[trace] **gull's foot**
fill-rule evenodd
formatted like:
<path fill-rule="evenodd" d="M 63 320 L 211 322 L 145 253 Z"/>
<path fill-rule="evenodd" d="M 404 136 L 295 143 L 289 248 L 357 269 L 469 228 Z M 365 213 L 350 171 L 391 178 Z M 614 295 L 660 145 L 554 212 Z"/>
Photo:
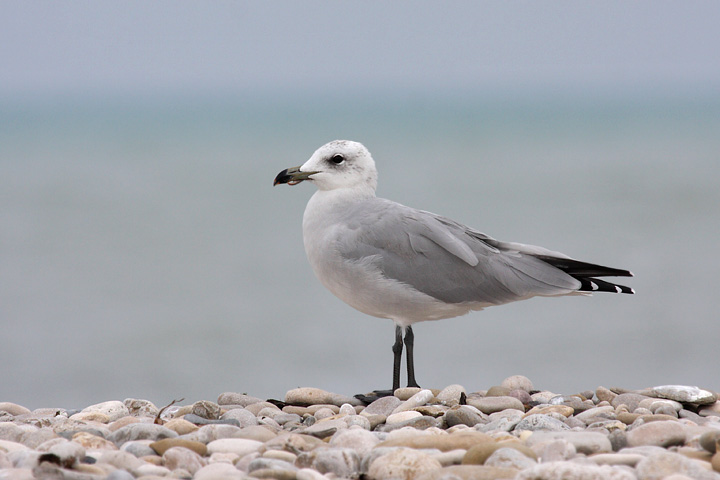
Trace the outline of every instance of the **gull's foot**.
<path fill-rule="evenodd" d="M 366 406 L 377 400 L 384 397 L 391 396 L 394 394 L 394 390 L 390 389 L 385 390 L 375 390 L 369 393 L 365 394 L 357 394 L 353 397 L 363 402 Z"/>

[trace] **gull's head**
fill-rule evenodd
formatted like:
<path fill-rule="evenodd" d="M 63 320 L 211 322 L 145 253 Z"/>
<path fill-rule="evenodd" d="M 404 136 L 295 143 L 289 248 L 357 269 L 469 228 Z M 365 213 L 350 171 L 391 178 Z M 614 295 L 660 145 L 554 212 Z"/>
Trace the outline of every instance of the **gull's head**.
<path fill-rule="evenodd" d="M 374 161 L 370 153 L 361 143 L 344 140 L 335 140 L 324 145 L 315 151 L 308 161 L 301 166 L 289 168 L 279 173 L 274 180 L 274 185 L 285 183 L 292 185 L 308 180 L 315 184 L 319 190 L 331 190 L 344 188 L 357 189 L 369 189 L 374 192 L 377 185 L 377 172 Z"/>

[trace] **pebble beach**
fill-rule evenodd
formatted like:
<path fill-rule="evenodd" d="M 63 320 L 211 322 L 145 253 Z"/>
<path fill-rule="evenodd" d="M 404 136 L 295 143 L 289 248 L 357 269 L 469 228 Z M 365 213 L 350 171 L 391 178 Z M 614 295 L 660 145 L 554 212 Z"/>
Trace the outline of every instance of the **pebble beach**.
<path fill-rule="evenodd" d="M 571 394 L 560 394 L 536 389 L 527 377 L 513 376 L 486 390 L 472 390 L 456 384 L 439 389 L 402 388 L 367 405 L 356 398 L 309 387 L 289 390 L 283 399 L 261 399 L 245 393 L 223 392 L 217 399 L 185 404 L 180 400 L 169 405 L 156 405 L 142 398 L 108 401 L 77 410 L 54 408 L 29 409 L 10 402 L 0 402 L 0 480 L 36 479 L 115 480 L 193 479 L 197 480 L 267 478 L 287 480 L 356 479 L 520 479 L 525 480 L 576 479 L 585 480 L 720 479 L 720 404 L 717 393 L 694 386 L 667 385 L 635 390 L 601 387 Z"/>

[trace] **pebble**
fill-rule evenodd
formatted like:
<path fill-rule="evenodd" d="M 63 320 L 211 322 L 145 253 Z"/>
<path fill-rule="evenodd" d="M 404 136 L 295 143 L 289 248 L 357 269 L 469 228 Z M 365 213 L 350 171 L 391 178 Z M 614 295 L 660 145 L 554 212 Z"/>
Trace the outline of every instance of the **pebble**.
<path fill-rule="evenodd" d="M 442 469 L 440 462 L 427 454 L 411 448 L 398 448 L 390 452 L 375 459 L 371 464 L 368 473 L 369 477 L 376 480 L 405 479 L 413 479 L 432 472 Z"/>
<path fill-rule="evenodd" d="M 534 390 L 533 384 L 527 377 L 520 375 L 515 375 L 505 379 L 501 382 L 501 386 L 510 390 L 522 390 L 529 393 Z"/>
<path fill-rule="evenodd" d="M 450 385 L 442 389 L 405 388 L 363 407 L 353 398 L 314 388 L 293 389 L 286 393 L 287 406 L 241 393 L 222 393 L 217 400 L 168 407 L 159 417 L 163 425 L 154 424 L 159 409 L 149 400 L 109 401 L 74 410 L 44 408 L 31 411 L 22 405 L 0 402 L 0 479 L 57 478 L 83 480 L 106 478 L 113 480 L 181 478 L 206 480 L 252 478 L 319 480 L 331 478 L 378 478 L 461 479 L 480 478 L 552 479 L 557 478 L 643 480 L 658 478 L 719 480 L 720 405 L 714 392 L 697 387 L 668 385 L 639 390 L 598 388 L 570 395 L 535 390 L 530 380 L 515 375 L 486 390 L 467 391 L 463 385 Z"/>
<path fill-rule="evenodd" d="M 676 445 L 684 445 L 686 438 L 686 433 L 683 425 L 675 421 L 653 421 L 631 428 L 627 433 L 627 443 L 629 447 L 652 445 L 663 447 L 668 447 Z"/>
<path fill-rule="evenodd" d="M 438 393 L 436 397 L 439 403 L 452 407 L 460 404 L 460 399 L 462 394 L 466 394 L 465 388 L 461 385 L 455 384 L 446 387 Z"/>
<path fill-rule="evenodd" d="M 447 411 L 444 415 L 444 420 L 447 425 L 451 427 L 457 425 L 465 425 L 471 427 L 484 422 L 483 416 L 472 407 L 463 405 L 456 405 Z"/>
<path fill-rule="evenodd" d="M 544 430 L 545 431 L 554 431 L 569 430 L 570 427 L 560 420 L 545 414 L 532 414 L 522 419 L 515 427 L 515 431 L 527 430 L 532 431 Z"/>
<path fill-rule="evenodd" d="M 514 397 L 503 395 L 504 396 L 473 397 L 468 398 L 467 404 L 476 408 L 485 414 L 489 414 L 510 409 L 520 410 L 524 412 L 524 407 L 522 402 L 518 399 Z"/>

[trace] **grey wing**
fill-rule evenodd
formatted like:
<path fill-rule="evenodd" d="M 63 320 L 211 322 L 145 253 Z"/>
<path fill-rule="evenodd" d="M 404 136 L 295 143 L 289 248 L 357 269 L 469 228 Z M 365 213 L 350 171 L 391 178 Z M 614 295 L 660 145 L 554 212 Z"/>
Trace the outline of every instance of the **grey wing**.
<path fill-rule="evenodd" d="M 531 255 L 492 244 L 493 239 L 446 218 L 391 202 L 378 200 L 372 209 L 363 209 L 364 213 L 354 212 L 354 217 L 358 222 L 352 230 L 352 239 L 339 248 L 346 259 L 370 261 L 387 277 L 404 283 L 424 293 L 447 303 L 475 302 L 490 305 L 496 305 L 537 295 L 560 295 L 575 292 L 580 286 L 580 282 L 557 268 Z"/>

